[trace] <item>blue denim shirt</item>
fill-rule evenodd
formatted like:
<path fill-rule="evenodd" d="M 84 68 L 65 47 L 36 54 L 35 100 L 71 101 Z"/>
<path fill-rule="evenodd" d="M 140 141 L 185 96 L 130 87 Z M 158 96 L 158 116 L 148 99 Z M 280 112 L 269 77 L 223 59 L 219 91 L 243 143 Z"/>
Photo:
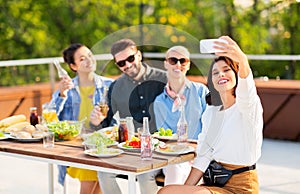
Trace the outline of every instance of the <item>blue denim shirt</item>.
<path fill-rule="evenodd" d="M 58 89 L 52 96 L 52 100 L 50 100 L 56 104 L 56 110 L 59 120 L 78 120 L 79 113 L 81 100 L 80 98 L 79 83 L 79 78 L 77 75 L 76 77 L 72 79 L 72 80 L 74 84 L 74 88 L 70 89 L 67 94 L 67 97 L 60 97 L 59 95 L 60 91 Z M 95 92 L 93 98 L 93 104 L 95 105 L 99 103 L 100 102 L 100 98 L 102 95 L 104 91 L 104 86 L 109 87 L 110 85 L 114 80 L 110 78 L 108 78 L 94 74 L 95 88 Z"/>
<path fill-rule="evenodd" d="M 184 96 L 186 97 L 185 112 L 186 118 L 188 125 L 188 139 L 197 139 L 199 134 L 202 130 L 202 123 L 201 118 L 203 113 L 206 108 L 206 104 L 205 97 L 208 92 L 207 88 L 204 84 L 190 81 L 186 79 L 186 82 L 184 92 Z M 179 119 L 180 115 L 180 111 L 178 110 L 172 113 L 172 108 L 174 101 L 166 92 L 165 90 L 158 96 L 157 96 L 154 102 L 154 110 L 156 122 L 157 129 L 162 127 L 165 129 L 170 128 L 175 134 L 177 131 L 177 123 Z"/>
<path fill-rule="evenodd" d="M 74 88 L 70 89 L 67 93 L 67 97 L 60 97 L 59 95 L 60 91 L 58 89 L 52 96 L 52 98 L 51 103 L 55 103 L 56 105 L 56 110 L 59 120 L 78 120 L 79 113 L 80 109 L 81 98 L 80 97 L 79 82 L 79 78 L 77 75 L 76 77 L 72 79 L 72 80 L 74 84 Z M 108 78 L 94 74 L 95 90 L 93 97 L 93 104 L 98 104 L 102 95 L 104 91 L 104 87 L 109 87 L 110 85 L 114 80 L 110 78 Z M 66 173 L 66 166 L 64 166 L 58 165 L 59 172 L 58 177 L 58 181 L 61 185 L 65 185 L 64 184 Z"/>

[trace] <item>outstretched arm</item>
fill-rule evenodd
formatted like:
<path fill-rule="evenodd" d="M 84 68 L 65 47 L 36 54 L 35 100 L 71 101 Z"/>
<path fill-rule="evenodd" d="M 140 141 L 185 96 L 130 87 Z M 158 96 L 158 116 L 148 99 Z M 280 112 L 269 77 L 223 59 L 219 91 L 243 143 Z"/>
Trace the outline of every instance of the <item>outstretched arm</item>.
<path fill-rule="evenodd" d="M 222 52 L 214 53 L 218 56 L 225 56 L 231 58 L 231 59 L 239 64 L 239 77 L 242 78 L 246 78 L 249 74 L 251 71 L 246 54 L 241 50 L 237 43 L 228 36 L 221 36 L 220 39 L 223 39 L 227 41 L 228 43 L 228 44 L 221 42 L 216 42 L 216 45 L 219 45 L 214 48 L 216 48 L 225 52 Z"/>

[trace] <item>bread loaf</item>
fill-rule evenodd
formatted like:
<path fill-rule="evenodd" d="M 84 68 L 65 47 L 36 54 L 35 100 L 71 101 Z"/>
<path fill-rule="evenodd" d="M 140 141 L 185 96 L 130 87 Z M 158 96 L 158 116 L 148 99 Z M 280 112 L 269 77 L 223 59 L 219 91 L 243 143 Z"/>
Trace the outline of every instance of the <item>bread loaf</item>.
<path fill-rule="evenodd" d="M 20 131 L 25 127 L 30 125 L 30 123 L 25 121 L 26 122 L 20 122 L 12 125 L 4 129 L 4 132 L 10 133 L 12 131 L 17 132 L 15 131 Z"/>
<path fill-rule="evenodd" d="M 32 137 L 30 133 L 24 131 L 20 131 L 15 133 L 15 137 L 19 139 L 31 139 Z"/>
<path fill-rule="evenodd" d="M 37 131 L 41 131 L 44 132 L 48 131 L 48 128 L 45 126 L 41 124 L 36 124 L 35 127 Z"/>
<path fill-rule="evenodd" d="M 8 127 L 17 123 L 26 121 L 26 116 L 22 114 L 18 115 L 11 116 L 1 120 L 0 123 L 0 128 L 4 128 Z"/>
<path fill-rule="evenodd" d="M 27 125 L 20 130 L 27 132 L 31 134 L 36 131 L 36 128 L 32 125 Z"/>

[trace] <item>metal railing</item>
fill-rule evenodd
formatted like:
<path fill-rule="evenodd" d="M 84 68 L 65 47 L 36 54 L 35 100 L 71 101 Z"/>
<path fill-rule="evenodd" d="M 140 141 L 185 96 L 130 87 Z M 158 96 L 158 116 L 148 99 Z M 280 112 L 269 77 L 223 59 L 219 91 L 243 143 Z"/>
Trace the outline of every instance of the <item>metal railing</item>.
<path fill-rule="evenodd" d="M 14 60 L 0 61 L 0 67 L 14 66 L 27 65 L 49 64 L 56 60 L 60 61 L 58 62 L 63 62 L 63 58 L 61 57 L 53 57 L 51 58 L 46 58 L 28 59 Z M 247 56 L 249 60 L 277 60 L 292 61 L 296 61 L 300 60 L 300 55 L 253 55 L 249 54 Z M 191 54 L 191 58 L 194 59 L 207 59 L 215 57 L 213 56 L 215 55 L 205 54 Z M 153 58 L 163 58 L 165 57 L 165 53 L 144 53 L 143 55 L 144 57 Z M 100 55 L 95 55 L 96 60 L 109 60 L 113 59 L 111 55 L 112 54 L 98 54 Z"/>
<path fill-rule="evenodd" d="M 52 64 L 54 60 L 57 60 L 62 63 L 64 58 L 60 57 L 53 57 L 51 58 L 46 58 L 28 59 L 14 60 L 0 61 L 0 67 L 19 66 L 31 65 Z M 249 54 L 247 56 L 249 60 L 261 60 L 292 61 L 299 61 L 300 59 L 300 55 L 253 55 Z M 55 70 L 53 65 L 49 65 L 49 75 L 50 79 L 51 87 L 54 91 L 55 77 Z M 142 55 L 147 58 L 151 58 L 156 59 L 154 58 L 162 59 L 165 57 L 165 53 L 152 53 L 146 52 Z M 210 54 L 191 54 L 191 59 L 209 59 L 214 58 L 214 55 Z M 111 54 L 97 54 L 99 55 L 95 55 L 96 60 L 112 60 L 113 58 Z"/>

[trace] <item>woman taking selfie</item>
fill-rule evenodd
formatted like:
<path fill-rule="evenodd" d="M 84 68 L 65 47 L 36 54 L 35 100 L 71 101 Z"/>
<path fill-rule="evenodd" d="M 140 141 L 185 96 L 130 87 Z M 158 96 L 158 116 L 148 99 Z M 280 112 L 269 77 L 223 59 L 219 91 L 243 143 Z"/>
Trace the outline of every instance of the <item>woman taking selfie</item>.
<path fill-rule="evenodd" d="M 197 156 L 195 160 L 191 171 L 184 185 L 169 185 L 161 189 L 158 193 L 161 194 L 171 193 L 169 194 L 193 193 L 202 194 L 251 193 L 259 193 L 259 187 L 257 173 L 255 165 L 261 154 L 263 119 L 263 111 L 259 96 L 258 96 L 250 67 L 246 56 L 239 47 L 236 42 L 227 36 L 222 36 L 221 39 L 226 40 L 229 44 L 222 42 L 214 42 L 214 48 L 218 49 L 222 52 L 215 53 L 218 57 L 212 62 L 208 76 L 208 86 L 210 94 L 207 98 L 211 105 L 207 107 L 202 119 L 203 123 L 202 133 L 198 135 Z M 204 179 L 204 183 L 200 182 L 201 177 Z"/>

